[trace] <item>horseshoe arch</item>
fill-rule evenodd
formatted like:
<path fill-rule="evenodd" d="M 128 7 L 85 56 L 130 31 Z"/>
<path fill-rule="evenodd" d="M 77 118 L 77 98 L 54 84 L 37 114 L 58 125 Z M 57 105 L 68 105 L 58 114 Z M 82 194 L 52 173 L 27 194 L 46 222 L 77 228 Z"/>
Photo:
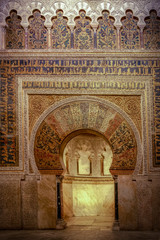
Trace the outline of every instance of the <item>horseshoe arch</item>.
<path fill-rule="evenodd" d="M 64 165 L 60 156 L 60 148 L 63 142 L 67 137 L 70 134 L 78 130 L 90 130 L 98 132 L 106 138 L 112 149 L 113 155 L 113 159 L 110 170 L 112 174 L 138 174 L 142 159 L 142 148 L 139 133 L 135 125 L 129 116 L 121 109 L 116 105 L 109 101 L 100 99 L 97 97 L 84 96 L 80 97 L 70 97 L 55 104 L 48 108 L 40 117 L 34 126 L 31 135 L 29 150 L 31 162 L 31 165 L 35 173 L 47 171 L 51 171 L 55 174 L 59 175 L 63 173 Z"/>

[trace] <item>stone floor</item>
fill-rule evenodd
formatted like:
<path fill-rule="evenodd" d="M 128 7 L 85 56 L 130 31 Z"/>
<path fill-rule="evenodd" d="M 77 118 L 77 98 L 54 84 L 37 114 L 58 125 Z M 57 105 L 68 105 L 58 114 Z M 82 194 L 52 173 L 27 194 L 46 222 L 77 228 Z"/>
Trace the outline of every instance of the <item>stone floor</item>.
<path fill-rule="evenodd" d="M 141 232 L 135 231 L 112 231 L 112 219 L 104 217 L 78 217 L 74 218 L 67 219 L 67 228 L 63 230 L 0 230 L 0 240 L 144 240 L 160 240 L 160 232 L 153 232 L 145 231 Z"/>
<path fill-rule="evenodd" d="M 94 229 L 105 230 L 112 230 L 113 220 L 114 222 L 114 217 L 100 216 L 86 216 L 84 217 L 73 217 L 66 220 L 68 228 L 69 227 L 74 226 L 78 226 L 81 230 L 85 229 L 86 230 Z"/>

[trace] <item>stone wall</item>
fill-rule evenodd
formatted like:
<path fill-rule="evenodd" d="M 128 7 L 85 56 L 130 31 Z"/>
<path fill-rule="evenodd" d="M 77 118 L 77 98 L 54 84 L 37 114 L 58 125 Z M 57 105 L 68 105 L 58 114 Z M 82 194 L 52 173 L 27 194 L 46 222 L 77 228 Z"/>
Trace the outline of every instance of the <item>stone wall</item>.
<path fill-rule="evenodd" d="M 145 176 L 145 177 L 140 176 L 132 180 L 132 176 L 118 176 L 119 182 L 118 181 L 119 187 L 118 189 L 119 193 L 119 211 L 120 229 L 125 230 L 156 230 L 160 229 L 159 218 L 160 207 L 159 202 L 159 183 L 158 183 L 160 178 L 158 176 L 149 178 Z"/>
<path fill-rule="evenodd" d="M 56 180 L 55 182 L 56 177 L 51 175 L 47 176 L 46 175 L 42 176 L 40 180 L 38 180 L 33 176 L 29 176 L 25 178 L 22 176 L 15 176 L 13 175 L 6 179 L 6 176 L 1 176 L 0 192 L 0 229 L 47 229 L 56 227 Z"/>
<path fill-rule="evenodd" d="M 0 200 L 0 229 L 52 229 L 56 228 L 56 177 L 51 175 L 43 175 L 39 181 L 33 177 L 27 177 L 24 179 L 19 176 L 12 176 L 6 181 L 1 175 Z M 119 206 L 119 212 L 120 230 L 160 230 L 160 220 L 159 216 L 160 210 L 160 196 L 159 192 L 160 184 L 160 178 L 156 176 L 149 179 L 146 177 L 138 177 L 134 179 L 130 176 L 118 176 Z M 74 211 L 71 210 L 73 206 L 71 199 L 69 199 L 67 209 L 72 211 L 66 213 L 72 217 Z M 101 190 L 107 193 L 106 186 Z M 108 205 L 108 199 L 104 203 L 104 204 Z M 86 184 L 84 188 L 88 188 Z M 76 188 L 79 192 L 77 186 Z"/>
<path fill-rule="evenodd" d="M 56 178 L 64 173 L 63 154 L 63 147 L 73 133 L 80 130 L 91 130 L 100 133 L 102 129 L 112 149 L 113 157 L 112 175 L 118 175 L 119 212 L 120 230 L 160 230 L 160 113 L 160 52 L 159 35 L 160 9 L 159 0 L 116 1 L 89 1 L 85 2 L 77 0 L 73 1 L 49 1 L 48 7 L 45 0 L 40 2 L 20 0 L 15 1 L 1 0 L 0 13 L 0 71 L 1 77 L 0 94 L 0 120 L 1 124 L 0 135 L 0 229 L 49 229 L 56 228 L 57 213 Z M 78 215 L 82 210 L 77 210 L 77 203 L 72 201 L 85 189 L 89 191 L 89 183 L 80 186 L 79 182 L 70 183 L 64 183 L 64 196 L 67 200 L 63 206 L 67 216 Z M 102 198 L 93 203 L 97 205 L 110 203 L 105 207 L 113 205 L 113 201 L 107 200 L 108 186 L 103 183 L 100 188 L 104 193 Z M 92 203 L 91 199 L 97 190 L 97 185 L 89 199 L 89 204 L 86 211 L 91 207 Z M 128 23 L 133 34 L 128 34 Z M 62 25 L 65 30 L 63 35 L 60 29 Z M 32 34 L 32 29 L 36 30 L 36 35 Z M 113 185 L 110 193 L 113 198 Z M 37 28 L 39 22 L 41 27 Z"/>

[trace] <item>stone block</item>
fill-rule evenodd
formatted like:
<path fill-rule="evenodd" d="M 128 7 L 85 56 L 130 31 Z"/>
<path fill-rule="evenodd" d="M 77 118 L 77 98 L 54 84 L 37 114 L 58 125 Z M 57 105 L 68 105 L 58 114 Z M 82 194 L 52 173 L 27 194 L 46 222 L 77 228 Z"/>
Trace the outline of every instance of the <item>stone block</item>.
<path fill-rule="evenodd" d="M 114 184 L 113 182 L 109 183 L 97 183 L 92 181 L 91 183 L 83 182 L 79 182 L 77 181 L 73 183 L 73 212 L 74 216 L 102 216 L 113 217 L 114 215 Z"/>
<path fill-rule="evenodd" d="M 23 225 L 23 229 L 37 229 L 38 208 L 38 202 L 37 185 L 37 181 L 35 177 L 30 176 L 25 179 L 26 180 L 21 182 L 22 202 L 22 207 Z"/>
<path fill-rule="evenodd" d="M 5 180 L 5 178 L 0 180 L 0 229 L 21 229 L 22 225 L 21 224 L 21 206 L 20 187 L 20 181 L 18 178 L 17 181 L 14 177 L 12 180 L 11 177 L 7 177 L 7 175 Z"/>
<path fill-rule="evenodd" d="M 158 177 L 159 176 L 152 178 L 152 201 L 153 217 L 153 230 L 160 230 L 160 176 Z"/>
<path fill-rule="evenodd" d="M 136 182 L 134 181 L 132 181 L 132 176 L 130 175 L 119 175 L 118 178 L 118 199 L 119 213 L 120 229 L 123 230 L 136 230 L 137 228 L 137 213 L 136 194 Z"/>
<path fill-rule="evenodd" d="M 152 230 L 152 182 L 150 181 L 148 181 L 148 177 L 144 177 L 136 180 L 137 190 L 137 204 L 138 222 L 138 230 Z"/>
<path fill-rule="evenodd" d="M 72 186 L 72 182 L 68 183 L 64 183 L 62 184 L 63 192 L 63 217 L 65 218 L 74 216 L 73 215 L 73 195 Z"/>
<path fill-rule="evenodd" d="M 42 176 L 41 174 L 41 179 L 38 183 L 38 228 L 41 229 L 51 229 L 56 227 L 56 218 L 57 220 L 56 211 L 57 204 L 56 199 L 56 177 L 55 175 L 47 174 L 43 174 Z"/>

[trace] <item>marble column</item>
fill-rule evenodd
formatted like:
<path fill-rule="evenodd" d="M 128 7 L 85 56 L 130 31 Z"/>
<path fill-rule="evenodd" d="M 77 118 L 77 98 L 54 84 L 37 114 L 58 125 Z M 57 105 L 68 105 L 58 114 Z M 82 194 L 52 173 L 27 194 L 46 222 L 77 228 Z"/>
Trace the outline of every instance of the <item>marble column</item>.
<path fill-rule="evenodd" d="M 144 26 L 141 25 L 140 28 L 140 48 L 143 49 L 144 47 L 144 39 L 143 34 Z"/>
<path fill-rule="evenodd" d="M 93 45 L 93 48 L 97 49 L 97 26 L 95 24 L 93 27 L 92 25 L 94 32 L 94 36 L 93 43 L 94 41 Z"/>
<path fill-rule="evenodd" d="M 121 47 L 121 43 L 120 34 L 120 30 L 121 26 L 118 25 L 116 26 L 117 30 L 117 48 L 120 49 Z"/>
<path fill-rule="evenodd" d="M 59 175 L 61 176 L 57 176 L 56 178 L 57 194 L 57 214 L 56 229 L 64 229 L 66 227 L 66 223 L 63 218 L 62 216 L 63 208 L 63 197 L 62 186 L 62 182 L 63 176 Z"/>
<path fill-rule="evenodd" d="M 25 49 L 28 49 L 28 27 L 26 26 L 24 27 L 25 31 Z"/>
<path fill-rule="evenodd" d="M 6 49 L 5 48 L 5 27 L 1 25 L 0 26 L 0 50 Z"/>
<path fill-rule="evenodd" d="M 48 31 L 48 49 L 51 49 L 52 47 L 52 45 L 51 36 L 52 38 L 51 33 L 51 27 L 47 27 Z"/>
<path fill-rule="evenodd" d="M 118 175 L 114 175 L 113 177 L 114 181 L 114 188 L 115 202 L 115 217 L 113 225 L 113 228 L 111 228 L 115 231 L 118 231 L 119 229 L 119 216 L 118 201 Z"/>

